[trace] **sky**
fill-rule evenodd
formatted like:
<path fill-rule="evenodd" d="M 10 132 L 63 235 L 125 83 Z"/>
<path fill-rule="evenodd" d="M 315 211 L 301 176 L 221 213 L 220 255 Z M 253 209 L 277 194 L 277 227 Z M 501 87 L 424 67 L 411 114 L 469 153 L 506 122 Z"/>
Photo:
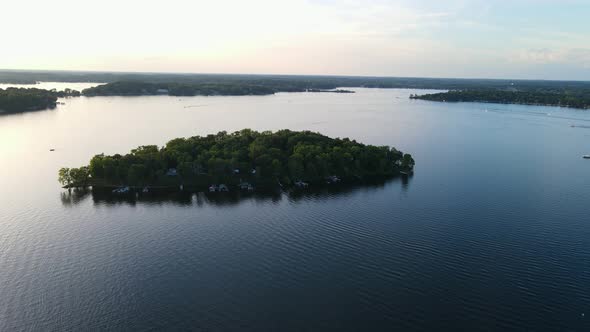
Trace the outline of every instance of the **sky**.
<path fill-rule="evenodd" d="M 351 75 L 378 76 L 497 78 L 552 79 L 590 80 L 590 1 L 586 0 L 347 0 L 112 0 L 90 1 L 82 0 L 20 1 L 1 0 L 0 69 L 25 69 L 221 73 Z"/>

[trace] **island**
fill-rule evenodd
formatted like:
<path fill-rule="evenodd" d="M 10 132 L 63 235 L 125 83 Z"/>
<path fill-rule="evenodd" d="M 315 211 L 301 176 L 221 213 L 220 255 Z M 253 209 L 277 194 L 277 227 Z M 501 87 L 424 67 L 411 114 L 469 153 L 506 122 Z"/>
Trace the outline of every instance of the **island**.
<path fill-rule="evenodd" d="M 490 103 L 513 104 L 554 106 L 584 109 L 590 108 L 590 91 L 580 90 L 558 90 L 544 89 L 527 91 L 513 90 L 479 89 L 472 89 L 470 90 L 452 90 L 447 92 L 419 95 L 410 95 L 410 99 L 416 99 L 441 102 L 471 102 Z"/>
<path fill-rule="evenodd" d="M 190 96 L 210 96 L 215 95 L 228 96 L 251 95 L 267 95 L 275 93 L 274 89 L 267 87 L 258 85 L 246 84 L 205 83 L 159 83 L 132 81 L 119 81 L 89 88 L 82 91 L 83 96 L 130 96 L 153 95 Z"/>
<path fill-rule="evenodd" d="M 183 96 L 233 96 L 256 95 L 270 95 L 279 92 L 316 92 L 339 93 L 353 93 L 355 91 L 339 89 L 320 89 L 314 88 L 298 87 L 291 85 L 278 84 L 274 85 L 266 85 L 244 82 L 222 83 L 224 82 L 205 83 L 153 82 L 131 81 L 119 81 L 96 86 L 83 90 L 82 94 L 87 97 L 100 96 L 133 96 L 156 95 Z"/>
<path fill-rule="evenodd" d="M 57 103 L 58 98 L 70 96 L 79 96 L 80 92 L 73 90 L 67 89 L 63 91 L 49 90 L 30 88 L 9 88 L 5 89 L 0 89 L 0 113 L 16 113 L 41 110 L 55 108 Z"/>
<path fill-rule="evenodd" d="M 329 90 L 323 89 L 307 89 L 306 92 L 321 93 L 355 93 L 355 92 L 351 90 L 341 89 L 333 89 Z"/>
<path fill-rule="evenodd" d="M 101 96 L 134 96 L 157 95 L 182 96 L 232 96 L 255 95 L 269 95 L 279 92 L 320 92 L 343 93 L 354 93 L 354 91 L 339 89 L 310 89 L 288 85 L 269 86 L 259 85 L 241 82 L 229 83 L 162 83 L 131 81 L 117 81 L 86 89 L 81 92 L 70 89 L 61 91 L 32 88 L 18 88 L 10 87 L 4 90 L 0 88 L 0 113 L 16 113 L 56 108 L 58 98 L 84 96 L 88 97 Z"/>
<path fill-rule="evenodd" d="M 84 187 L 103 188 L 112 188 L 117 192 L 125 192 L 133 188 L 145 190 L 160 188 L 191 190 L 228 191 L 231 187 L 250 191 L 255 188 L 302 187 L 340 183 L 355 183 L 412 173 L 415 162 L 411 155 L 388 146 L 366 145 L 347 138 L 331 138 L 315 132 L 283 130 L 258 132 L 250 129 L 244 129 L 233 133 L 221 132 L 204 136 L 173 139 L 161 148 L 154 145 L 141 146 L 124 155 L 96 155 L 90 160 L 89 165 L 77 168 L 63 168 L 59 170 L 58 181 L 66 188 Z"/>

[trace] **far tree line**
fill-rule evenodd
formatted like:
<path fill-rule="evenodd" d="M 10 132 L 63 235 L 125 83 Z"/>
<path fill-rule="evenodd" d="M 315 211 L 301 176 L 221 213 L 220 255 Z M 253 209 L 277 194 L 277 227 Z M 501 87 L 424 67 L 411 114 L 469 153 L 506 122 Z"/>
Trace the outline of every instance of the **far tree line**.
<path fill-rule="evenodd" d="M 559 90 L 537 91 L 489 90 L 491 89 L 479 89 L 475 90 L 454 90 L 446 92 L 420 95 L 411 95 L 410 99 L 417 99 L 442 102 L 475 102 L 534 105 L 557 106 L 584 109 L 590 108 L 590 93 L 578 91 L 563 91 Z"/>

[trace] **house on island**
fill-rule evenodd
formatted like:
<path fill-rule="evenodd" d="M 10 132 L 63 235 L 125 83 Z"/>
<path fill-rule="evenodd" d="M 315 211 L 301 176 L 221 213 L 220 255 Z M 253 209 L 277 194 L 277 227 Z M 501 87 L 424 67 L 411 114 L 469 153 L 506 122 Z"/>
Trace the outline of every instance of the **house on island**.
<path fill-rule="evenodd" d="M 215 185 L 217 184 L 213 184 L 208 187 L 209 192 L 229 192 L 229 189 L 227 185 L 223 184 Z"/>
<path fill-rule="evenodd" d="M 299 180 L 294 183 L 296 187 L 301 188 L 307 188 L 309 184 L 300 180 Z"/>
<path fill-rule="evenodd" d="M 239 184 L 239 188 L 242 190 L 253 191 L 254 189 L 254 188 L 250 183 L 246 182 L 242 182 Z"/>
<path fill-rule="evenodd" d="M 327 184 L 339 183 L 341 180 L 338 176 L 334 175 L 333 175 L 325 178 Z"/>

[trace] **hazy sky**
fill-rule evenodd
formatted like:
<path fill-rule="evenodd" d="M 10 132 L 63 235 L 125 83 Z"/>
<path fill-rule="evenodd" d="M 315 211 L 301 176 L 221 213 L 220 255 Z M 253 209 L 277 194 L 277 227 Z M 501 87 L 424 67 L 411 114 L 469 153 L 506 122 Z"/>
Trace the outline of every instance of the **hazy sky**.
<path fill-rule="evenodd" d="M 20 1 L 1 0 L 0 68 L 17 69 L 40 69 L 244 73 L 314 74 L 404 76 L 572 79 L 590 80 L 590 1 L 562 0 L 398 0 L 206 0 L 165 0 L 153 1 L 114 0 L 88 1 L 84 0 Z"/>

